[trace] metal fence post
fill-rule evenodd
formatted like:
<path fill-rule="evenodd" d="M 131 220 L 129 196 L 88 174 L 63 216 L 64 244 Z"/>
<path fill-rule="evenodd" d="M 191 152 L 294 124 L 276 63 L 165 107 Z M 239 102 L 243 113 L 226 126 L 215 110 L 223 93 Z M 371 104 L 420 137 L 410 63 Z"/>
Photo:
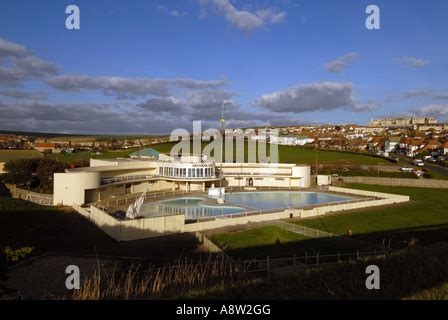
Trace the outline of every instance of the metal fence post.
<path fill-rule="evenodd" d="M 357 257 L 358 261 L 360 257 L 359 254 L 359 249 L 357 249 Z"/>
<path fill-rule="evenodd" d="M 316 264 L 319 265 L 319 251 L 316 256 Z"/>
<path fill-rule="evenodd" d="M 305 252 L 305 264 L 307 265 L 308 264 L 308 260 L 307 249 Z"/>

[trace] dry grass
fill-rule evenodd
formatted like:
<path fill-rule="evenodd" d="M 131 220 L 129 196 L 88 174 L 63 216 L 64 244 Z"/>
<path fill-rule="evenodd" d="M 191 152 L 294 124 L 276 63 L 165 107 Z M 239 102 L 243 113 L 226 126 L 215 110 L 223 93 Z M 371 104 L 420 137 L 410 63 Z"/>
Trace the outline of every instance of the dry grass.
<path fill-rule="evenodd" d="M 126 272 L 120 273 L 115 267 L 111 273 L 98 266 L 93 276 L 85 279 L 82 283 L 80 290 L 75 290 L 72 298 L 76 300 L 128 299 L 161 298 L 166 295 L 172 298 L 187 289 L 196 288 L 201 288 L 213 284 L 231 284 L 236 280 L 247 274 L 242 268 L 235 263 L 224 259 L 210 256 L 207 260 L 199 263 L 186 259 L 178 259 L 172 265 L 167 264 L 161 267 L 150 265 L 145 267 L 141 265 L 132 265 Z"/>

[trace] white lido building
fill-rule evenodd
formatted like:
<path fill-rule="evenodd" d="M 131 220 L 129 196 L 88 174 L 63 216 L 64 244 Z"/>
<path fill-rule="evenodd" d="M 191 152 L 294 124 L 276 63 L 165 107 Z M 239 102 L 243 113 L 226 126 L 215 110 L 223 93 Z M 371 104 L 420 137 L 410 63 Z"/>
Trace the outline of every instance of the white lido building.
<path fill-rule="evenodd" d="M 80 205 L 93 203 L 115 197 L 123 196 L 127 194 L 166 190 L 203 191 L 211 187 L 218 187 L 220 183 L 220 173 L 222 167 L 222 187 L 282 187 L 305 188 L 310 187 L 310 166 L 290 164 L 254 163 L 216 163 L 203 156 L 193 156 L 171 157 L 161 154 L 158 158 L 136 159 L 90 160 L 90 167 L 68 169 L 63 173 L 54 173 L 54 205 Z"/>

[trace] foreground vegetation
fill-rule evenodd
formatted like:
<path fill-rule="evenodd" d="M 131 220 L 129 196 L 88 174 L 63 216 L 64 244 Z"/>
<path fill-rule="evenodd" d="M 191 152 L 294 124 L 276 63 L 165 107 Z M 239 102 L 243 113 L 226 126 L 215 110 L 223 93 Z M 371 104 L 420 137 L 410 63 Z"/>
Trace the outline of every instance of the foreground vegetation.
<path fill-rule="evenodd" d="M 196 299 L 225 299 L 230 297 L 236 299 L 349 299 L 448 299 L 448 246 L 444 244 L 437 244 L 429 247 L 408 247 L 403 254 L 387 255 L 374 258 L 369 258 L 314 268 L 299 268 L 294 272 L 273 272 L 273 278 L 270 282 L 264 277 L 244 280 L 228 285 L 217 285 L 203 289 L 197 288 L 192 288 L 181 297 Z M 380 290 L 367 290 L 365 285 L 366 277 L 366 267 L 373 264 L 377 265 L 381 272 L 380 281 Z"/>
<path fill-rule="evenodd" d="M 352 261 L 318 266 L 272 269 L 268 279 L 266 271 L 254 272 L 240 263 L 211 257 L 199 264 L 186 259 L 180 259 L 171 265 L 167 264 L 161 267 L 150 265 L 138 264 L 122 269 L 108 269 L 98 266 L 94 274 L 83 277 L 81 289 L 62 296 L 52 296 L 52 298 L 59 298 L 83 300 L 102 299 L 246 299 L 407 299 L 448 299 L 448 246 L 444 244 L 437 244 L 427 247 L 410 246 L 401 253 L 389 254 L 373 257 L 367 257 Z M 367 290 L 365 285 L 366 277 L 366 267 L 373 264 L 380 268 L 380 290 Z"/>

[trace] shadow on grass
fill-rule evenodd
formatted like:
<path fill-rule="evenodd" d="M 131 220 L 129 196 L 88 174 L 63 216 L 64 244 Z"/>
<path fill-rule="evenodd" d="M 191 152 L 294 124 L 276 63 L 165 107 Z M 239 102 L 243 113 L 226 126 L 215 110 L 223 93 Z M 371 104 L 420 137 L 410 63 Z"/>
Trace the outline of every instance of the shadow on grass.
<path fill-rule="evenodd" d="M 423 227 L 407 228 L 385 231 L 361 234 L 348 237 L 344 236 L 340 237 L 322 238 L 308 238 L 304 240 L 283 243 L 278 239 L 270 245 L 254 245 L 243 248 L 227 248 L 226 243 L 216 243 L 222 248 L 231 256 L 238 259 L 249 259 L 253 258 L 264 259 L 267 257 L 274 258 L 282 258 L 296 256 L 314 255 L 321 254 L 353 253 L 357 251 L 372 251 L 382 249 L 402 249 L 414 244 L 423 245 L 428 245 L 440 242 L 448 242 L 448 224 L 443 224 L 439 225 L 431 225 Z M 239 236 L 237 231 L 235 237 Z M 362 241 L 351 241 L 356 240 Z"/>
<path fill-rule="evenodd" d="M 167 261 L 176 259 L 182 256 L 198 257 L 199 242 L 192 234 L 177 234 L 161 237 L 122 242 L 118 242 L 85 218 L 72 210 L 51 210 L 15 211 L 0 211 L 0 247 L 9 246 L 16 248 L 27 246 L 34 246 L 32 255 L 38 255 L 48 252 L 54 252 L 83 255 L 96 255 L 130 257 L 139 257 L 147 259 L 156 264 L 162 264 Z"/>
<path fill-rule="evenodd" d="M 241 282 L 230 286 L 209 288 L 201 292 L 190 291 L 187 296 L 196 298 L 219 299 L 230 297 L 234 299 L 398 299 L 411 298 L 416 299 L 427 298 L 431 299 L 448 298 L 447 293 L 439 290 L 442 285 L 448 283 L 448 244 L 437 244 L 427 247 L 413 248 L 407 249 L 404 254 L 383 256 L 370 259 L 324 266 L 312 269 L 297 269 L 293 272 L 281 274 L 275 273 L 270 282 L 263 278 L 256 281 Z M 367 290 L 365 284 L 367 275 L 366 270 L 367 265 L 377 265 L 380 270 L 380 290 Z"/>

